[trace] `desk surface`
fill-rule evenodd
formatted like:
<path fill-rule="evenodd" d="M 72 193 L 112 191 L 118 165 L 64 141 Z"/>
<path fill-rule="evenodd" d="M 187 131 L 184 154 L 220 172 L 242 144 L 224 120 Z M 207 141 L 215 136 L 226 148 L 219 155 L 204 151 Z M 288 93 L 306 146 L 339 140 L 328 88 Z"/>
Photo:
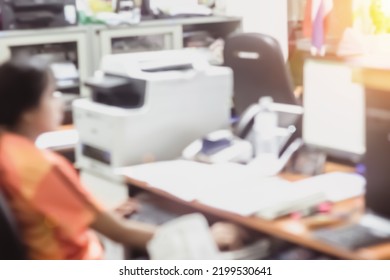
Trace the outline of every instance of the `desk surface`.
<path fill-rule="evenodd" d="M 127 183 L 146 191 L 153 193 L 161 197 L 204 213 L 245 226 L 256 231 L 270 235 L 290 242 L 304 246 L 340 259 L 390 259 L 390 243 L 361 249 L 354 251 L 349 251 L 331 246 L 313 237 L 312 230 L 309 225 L 311 221 L 312 217 L 296 220 L 288 217 L 271 221 L 252 216 L 247 217 L 213 208 L 197 202 L 186 202 L 173 196 L 170 194 L 149 186 L 143 182 L 138 181 L 128 177 L 126 177 Z M 364 210 L 364 199 L 360 197 L 353 199 L 347 200 L 336 204 L 332 211 L 336 213 L 344 213 L 352 210 L 356 213 L 352 219 L 358 219 L 361 214 Z M 332 164 L 328 164 L 326 168 L 326 172 L 336 171 L 352 171 L 352 169 L 344 166 Z M 303 176 L 292 174 L 282 174 L 281 177 L 291 181 L 295 181 L 303 178 Z"/>

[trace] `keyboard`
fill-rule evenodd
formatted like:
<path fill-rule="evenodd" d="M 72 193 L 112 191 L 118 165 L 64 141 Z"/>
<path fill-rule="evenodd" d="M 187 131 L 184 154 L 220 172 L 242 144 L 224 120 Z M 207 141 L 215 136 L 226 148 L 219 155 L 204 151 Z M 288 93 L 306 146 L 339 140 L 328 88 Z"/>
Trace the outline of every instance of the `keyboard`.
<path fill-rule="evenodd" d="M 367 247 L 387 242 L 390 242 L 390 235 L 380 232 L 368 227 L 358 224 L 354 225 L 346 226 L 341 228 L 331 229 L 324 229 L 316 231 L 314 234 L 317 238 L 322 240 L 332 245 L 346 249 L 355 250 L 360 248 Z"/>

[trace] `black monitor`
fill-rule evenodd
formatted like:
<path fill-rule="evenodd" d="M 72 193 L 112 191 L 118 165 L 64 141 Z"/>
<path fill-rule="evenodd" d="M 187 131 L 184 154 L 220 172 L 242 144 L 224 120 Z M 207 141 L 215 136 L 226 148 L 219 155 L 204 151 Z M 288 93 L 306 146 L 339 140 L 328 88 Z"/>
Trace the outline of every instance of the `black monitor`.
<path fill-rule="evenodd" d="M 367 131 L 366 137 L 367 145 L 367 149 L 365 159 L 367 184 L 366 191 L 366 205 L 367 209 L 371 210 L 378 215 L 390 219 L 390 92 L 368 90 L 366 95 L 367 105 L 366 113 Z"/>
<path fill-rule="evenodd" d="M 364 162 L 366 167 L 366 207 L 367 213 L 361 217 L 359 223 L 334 228 L 318 230 L 315 234 L 318 238 L 323 240 L 331 245 L 350 250 L 355 250 L 363 247 L 367 247 L 390 242 L 390 135 L 390 93 L 376 90 L 366 90 L 366 153 Z"/>

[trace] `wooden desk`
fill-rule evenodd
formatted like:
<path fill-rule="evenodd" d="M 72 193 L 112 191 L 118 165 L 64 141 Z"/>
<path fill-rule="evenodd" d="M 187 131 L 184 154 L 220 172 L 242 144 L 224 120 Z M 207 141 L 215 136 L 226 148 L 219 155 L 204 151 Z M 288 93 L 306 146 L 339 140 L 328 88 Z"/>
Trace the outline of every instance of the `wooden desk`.
<path fill-rule="evenodd" d="M 187 202 L 177 198 L 168 193 L 152 187 L 145 183 L 127 177 L 126 180 L 128 184 L 166 199 L 172 202 L 212 216 L 217 217 L 222 220 L 230 221 L 244 226 L 253 230 L 297 244 L 301 245 L 340 259 L 390 259 L 390 243 L 352 251 L 334 247 L 314 238 L 312 231 L 309 226 L 312 217 L 296 220 L 288 217 L 279 219 L 272 221 L 253 216 L 247 217 L 213 208 L 198 202 Z M 352 219 L 358 219 L 364 209 L 364 199 L 360 197 L 344 201 L 336 204 L 332 211 L 335 213 L 345 213 L 353 210 L 354 214 Z M 341 169 L 347 171 L 352 169 L 350 168 L 331 164 L 327 164 L 326 171 L 332 171 Z M 287 180 L 296 181 L 304 177 L 292 174 L 282 174 L 281 176 Z"/>

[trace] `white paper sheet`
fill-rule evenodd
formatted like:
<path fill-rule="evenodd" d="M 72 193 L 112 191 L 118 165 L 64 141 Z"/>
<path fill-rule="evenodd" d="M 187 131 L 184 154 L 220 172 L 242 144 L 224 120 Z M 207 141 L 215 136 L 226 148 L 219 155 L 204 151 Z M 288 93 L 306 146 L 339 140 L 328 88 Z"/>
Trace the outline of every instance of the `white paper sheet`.
<path fill-rule="evenodd" d="M 140 181 L 146 182 L 151 186 L 162 190 L 187 201 L 195 200 L 201 200 L 205 197 L 215 194 L 230 190 L 236 190 L 236 188 L 250 187 L 252 185 L 262 181 L 263 177 L 252 170 L 243 165 L 232 163 L 210 164 L 200 163 L 192 161 L 180 160 L 158 162 L 119 169 L 118 173 Z"/>
<path fill-rule="evenodd" d="M 363 176 L 357 174 L 337 172 L 332 172 L 334 173 L 330 173 L 312 177 L 294 183 L 294 186 L 301 188 L 307 188 L 314 189 L 320 192 L 323 192 L 328 200 L 332 202 L 336 202 L 359 196 L 365 194 L 365 188 L 366 182 Z"/>
<path fill-rule="evenodd" d="M 186 215 L 160 226 L 153 238 L 147 245 L 148 252 L 152 259 L 157 260 L 178 260 L 182 259 L 187 260 L 208 260 L 219 259 L 219 251 L 209 229 L 207 221 L 204 216 L 197 214 L 193 214 L 189 215 Z"/>
<path fill-rule="evenodd" d="M 182 160 L 176 160 L 142 165 L 127 168 L 120 171 L 121 175 L 126 175 L 134 179 L 146 182 L 151 186 L 160 189 L 186 201 L 197 200 L 204 204 L 220 209 L 243 215 L 249 215 L 266 210 L 272 216 L 287 207 L 299 207 L 293 203 L 298 203 L 305 199 L 309 199 L 318 191 L 314 189 L 294 187 L 292 183 L 276 177 L 262 177 L 257 171 L 247 166 L 233 163 L 210 164 L 206 164 Z M 319 202 L 316 199 L 313 203 Z"/>
<path fill-rule="evenodd" d="M 209 165 L 198 163 L 190 161 L 176 160 L 177 161 L 155 162 L 157 163 L 145 164 L 121 169 L 117 171 L 122 175 L 128 176 L 134 179 L 145 182 L 152 187 L 165 191 L 177 197 L 186 201 L 191 201 L 196 199 L 197 189 L 202 187 L 202 183 L 208 175 L 209 171 Z"/>

